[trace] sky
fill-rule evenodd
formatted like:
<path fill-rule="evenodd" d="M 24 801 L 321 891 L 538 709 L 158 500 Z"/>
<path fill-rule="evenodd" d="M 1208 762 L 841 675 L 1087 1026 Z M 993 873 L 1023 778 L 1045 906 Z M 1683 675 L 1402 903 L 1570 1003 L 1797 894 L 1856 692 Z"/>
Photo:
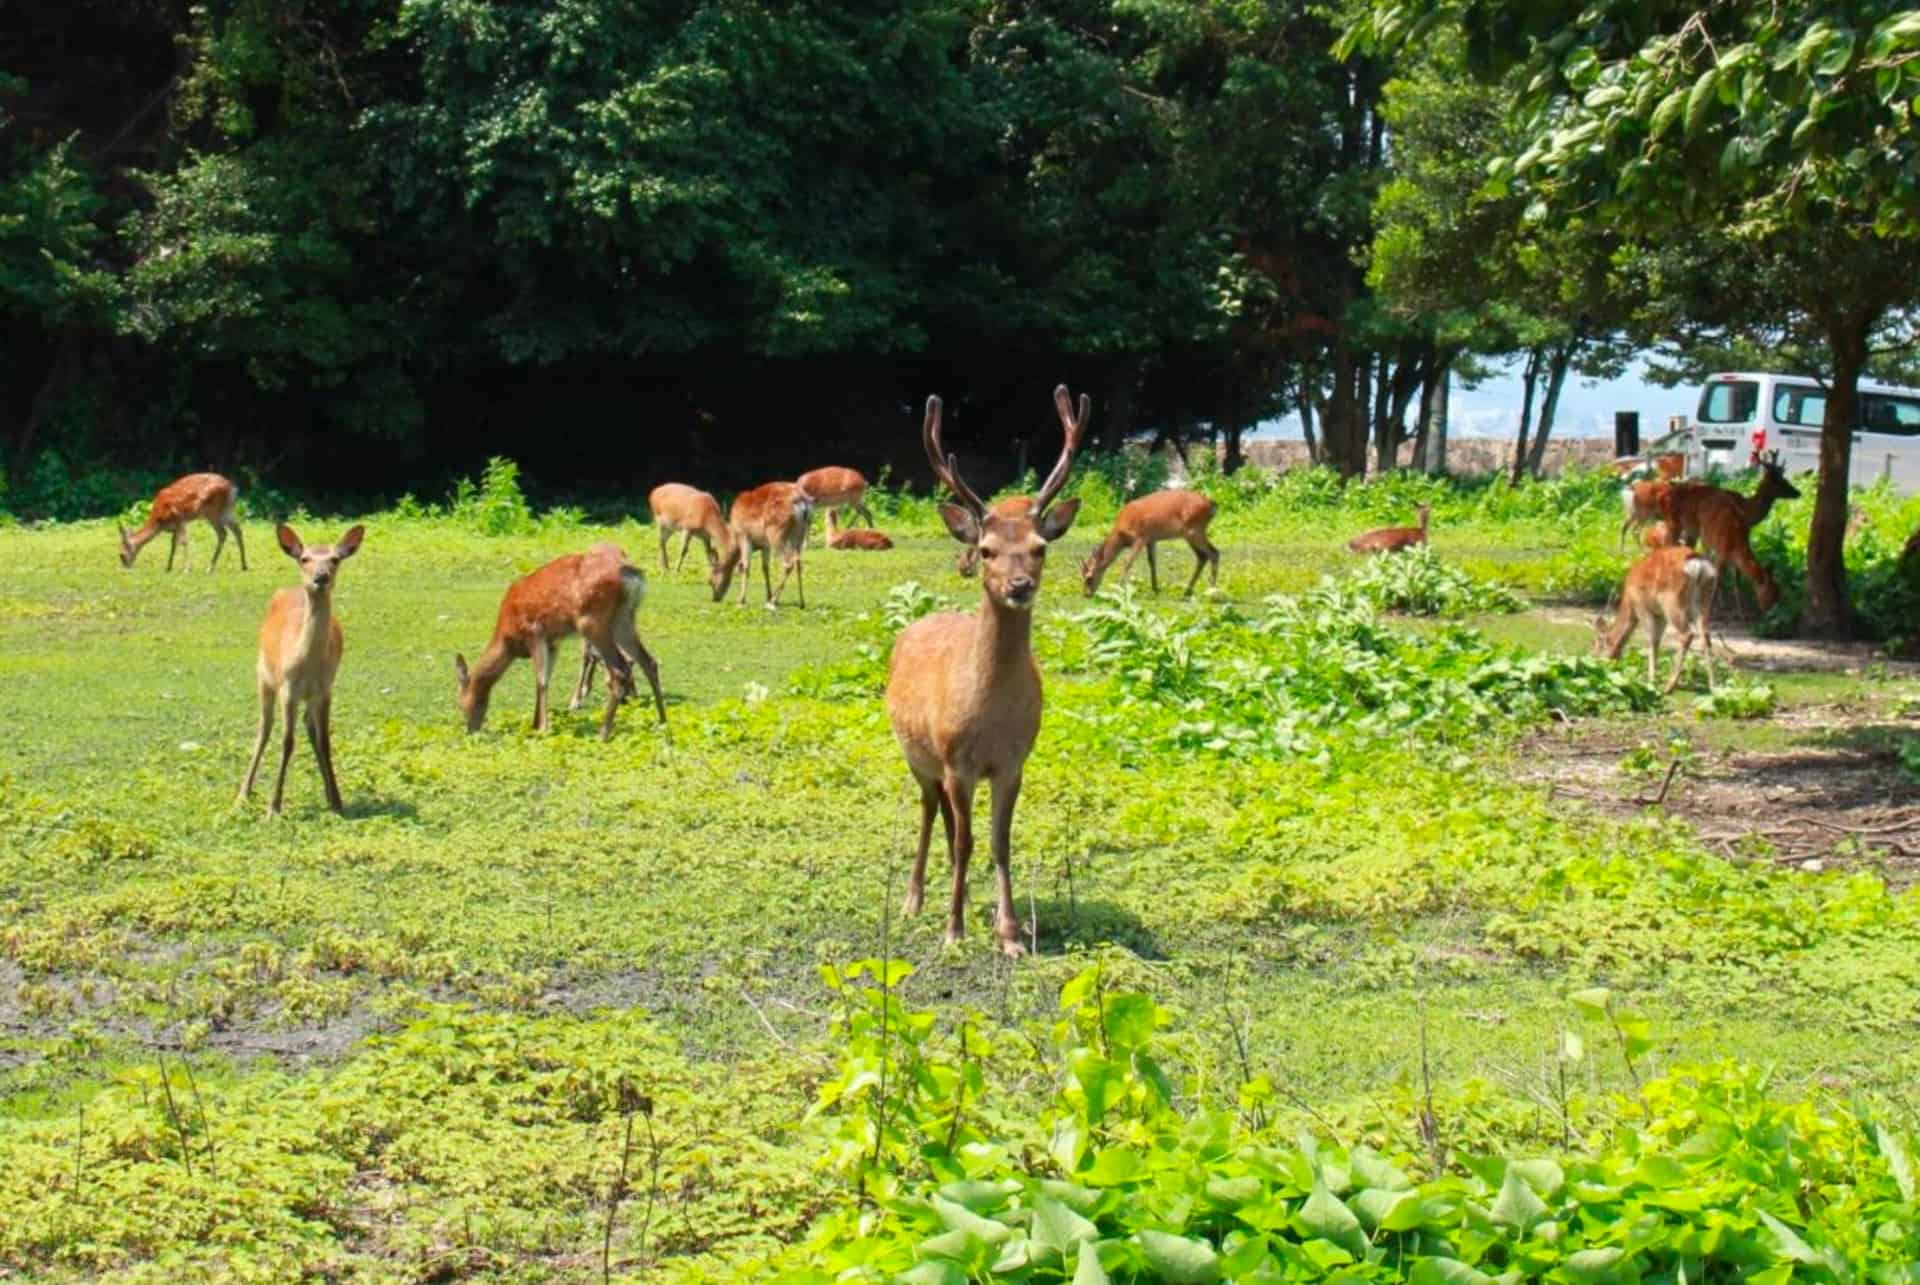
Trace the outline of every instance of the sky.
<path fill-rule="evenodd" d="M 1642 441 L 1660 435 L 1670 414 L 1693 415 L 1699 390 L 1687 385 L 1665 390 L 1644 380 L 1642 366 L 1637 362 L 1624 377 L 1605 381 L 1583 380 L 1570 374 L 1563 390 L 1553 436 L 1612 436 L 1615 411 L 1638 410 Z M 1451 392 L 1450 433 L 1456 437 L 1487 436 L 1509 438 L 1516 433 L 1522 397 L 1522 387 L 1517 364 L 1469 391 L 1456 383 Z M 1252 437 L 1300 438 L 1297 415 L 1262 424 Z"/>

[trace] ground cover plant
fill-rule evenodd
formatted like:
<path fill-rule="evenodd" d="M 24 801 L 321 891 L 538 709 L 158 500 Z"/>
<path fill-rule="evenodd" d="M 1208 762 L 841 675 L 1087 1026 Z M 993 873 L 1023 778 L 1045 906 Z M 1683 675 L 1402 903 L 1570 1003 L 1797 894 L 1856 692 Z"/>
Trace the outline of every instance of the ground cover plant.
<path fill-rule="evenodd" d="M 1899 755 L 1920 708 L 1910 670 L 1864 657 L 1851 674 L 1766 673 L 1702 716 L 1698 679 L 1663 702 L 1642 685 L 1640 659 L 1593 660 L 1586 612 L 1512 611 L 1514 593 L 1555 599 L 1619 569 L 1613 485 L 1583 478 L 1506 490 L 1411 479 L 1342 491 L 1320 475 L 1215 480 L 1223 589 L 1186 603 L 1133 582 L 1089 601 L 1069 570 L 1125 496 L 1127 476 L 1081 470 L 1088 507 L 1042 590 L 1035 633 L 1049 704 L 1022 802 L 1013 876 L 1035 953 L 1010 965 L 980 932 L 944 951 L 939 915 L 900 918 L 915 799 L 877 698 L 892 634 L 924 612 L 975 600 L 924 497 L 875 496 L 896 549 L 872 556 L 809 550 L 807 611 L 710 603 L 702 572 L 660 573 L 649 528 L 531 507 L 505 461 L 453 499 L 361 515 L 286 513 L 301 530 L 369 529 L 334 604 L 347 633 L 333 716 L 345 816 L 328 814 L 302 746 L 281 822 L 231 804 L 253 735 L 253 631 L 293 566 L 270 548 L 251 573 L 121 571 L 104 520 L 0 531 L 0 881 L 0 1267 L 39 1279 L 736 1279 L 750 1271 L 796 1279 L 1269 1279 L 1346 1269 L 1361 1279 L 1467 1280 L 1519 1271 L 1569 1280 L 1700 1277 L 1696 1265 L 1855 1280 L 1908 1254 L 1920 918 L 1893 831 L 1839 836 L 1823 870 L 1778 863 L 1761 815 L 1728 856 L 1670 810 L 1715 752 L 1873 741 L 1887 807 L 1920 805 Z M 638 629 L 662 665 L 671 739 L 631 704 L 604 745 L 591 708 L 533 735 L 527 666 L 504 679 L 484 733 L 463 732 L 451 657 L 484 641 L 506 581 L 598 537 L 619 541 L 650 574 Z M 1630 789 L 1667 804 L 1601 808 L 1541 784 L 1548 745 L 1592 732 L 1650 745 Z M 1433 557 L 1359 568 L 1340 546 L 1423 499 L 1434 502 Z M 1864 495 L 1874 530 L 1907 510 Z"/>

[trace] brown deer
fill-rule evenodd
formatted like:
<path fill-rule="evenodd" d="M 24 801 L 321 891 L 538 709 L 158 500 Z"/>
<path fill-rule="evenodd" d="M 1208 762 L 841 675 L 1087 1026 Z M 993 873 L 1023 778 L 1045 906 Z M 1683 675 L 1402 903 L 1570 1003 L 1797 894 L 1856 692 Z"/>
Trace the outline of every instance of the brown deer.
<path fill-rule="evenodd" d="M 812 498 L 815 505 L 829 515 L 851 509 L 866 520 L 869 529 L 876 525 L 864 501 L 868 486 L 866 478 L 853 468 L 829 466 L 803 473 L 795 483 Z"/>
<path fill-rule="evenodd" d="M 882 551 L 893 548 L 894 544 L 890 537 L 874 529 L 841 529 L 837 526 L 835 510 L 828 509 L 825 516 L 826 543 L 829 548 L 841 550 L 859 550 Z"/>
<path fill-rule="evenodd" d="M 789 575 L 795 578 L 801 610 L 805 608 L 802 557 L 814 502 L 812 495 L 795 482 L 773 482 L 737 495 L 730 510 L 729 521 L 737 554 L 736 565 L 743 578 L 739 605 L 747 601 L 752 555 L 756 550 L 761 553 L 767 605 L 776 609 Z M 773 588 L 770 573 L 771 557 L 777 548 L 783 559 L 783 574 L 778 593 Z"/>
<path fill-rule="evenodd" d="M 964 934 L 968 866 L 973 850 L 972 800 L 982 779 L 991 784 L 991 845 L 997 876 L 995 932 L 1001 950 L 1012 957 L 1024 953 L 1013 903 L 1010 867 L 1011 825 L 1027 759 L 1039 731 L 1043 702 L 1042 681 L 1031 650 L 1032 607 L 1038 594 L 1048 545 L 1067 533 L 1079 508 L 1076 498 L 1048 508 L 1064 484 L 1090 414 L 1089 399 L 1082 395 L 1077 416 L 1064 384 L 1053 395 L 1066 438 L 1060 457 L 1035 498 L 1029 517 L 993 515 L 957 471 L 957 462 L 940 444 L 942 401 L 928 398 L 922 440 L 933 471 L 960 503 L 940 506 L 941 516 L 953 538 L 980 550 L 983 596 L 978 611 L 929 614 L 907 627 L 895 640 L 885 698 L 890 722 L 922 795 L 916 855 L 905 900 L 906 914 L 922 910 L 933 817 L 942 816 L 953 866 L 953 882 L 945 941 L 956 944 Z"/>
<path fill-rule="evenodd" d="M 1143 548 L 1147 555 L 1153 592 L 1158 594 L 1156 544 L 1164 539 L 1183 538 L 1196 555 L 1196 564 L 1184 594 L 1190 598 L 1202 572 L 1210 571 L 1210 585 L 1217 587 L 1220 552 L 1210 541 L 1206 531 L 1216 511 L 1210 498 L 1193 490 L 1164 490 L 1130 501 L 1118 513 L 1113 527 L 1099 548 L 1084 561 L 1080 569 L 1085 595 L 1094 595 L 1107 569 L 1123 550 L 1131 550 L 1121 569 L 1121 578 L 1126 578 Z"/>
<path fill-rule="evenodd" d="M 1663 480 L 1648 480 L 1629 483 L 1621 489 L 1623 517 L 1616 548 L 1625 549 L 1628 533 L 1635 528 L 1658 522 L 1667 505 L 1667 498 L 1673 484 Z"/>
<path fill-rule="evenodd" d="M 206 521 L 216 532 L 217 542 L 208 570 L 215 569 L 229 530 L 237 543 L 243 571 L 247 569 L 242 529 L 236 517 L 238 490 L 230 479 L 215 473 L 186 474 L 163 487 L 154 495 L 146 522 L 131 535 L 118 526 L 121 566 L 131 568 L 140 551 L 163 531 L 171 536 L 167 570 L 172 571 L 175 553 L 183 553 L 181 571 L 188 570 L 187 527 L 193 521 Z"/>
<path fill-rule="evenodd" d="M 682 547 L 675 571 L 682 567 L 692 540 L 699 537 L 705 547 L 709 568 L 708 579 L 714 602 L 724 597 L 731 580 L 735 551 L 732 531 L 722 517 L 719 504 L 711 494 L 681 483 L 665 483 L 650 491 L 649 506 L 659 532 L 662 570 L 668 570 L 668 547 L 672 534 L 683 533 Z"/>
<path fill-rule="evenodd" d="M 344 650 L 343 630 L 332 612 L 331 596 L 341 563 L 354 554 L 364 538 L 364 528 L 356 524 L 333 546 L 305 546 L 291 528 L 283 524 L 275 530 L 279 545 L 301 568 L 302 585 L 278 590 L 271 599 L 260 630 L 256 670 L 260 714 L 256 744 L 236 801 L 244 804 L 250 797 L 278 711 L 284 723 L 281 757 L 269 809 L 270 818 L 281 816 L 287 772 L 294 746 L 296 714 L 304 707 L 304 721 L 329 807 L 338 814 L 344 807 L 333 765 L 330 726 L 331 693 Z"/>
<path fill-rule="evenodd" d="M 1688 652 L 1698 634 L 1703 647 L 1710 691 L 1714 685 L 1710 629 L 1711 606 L 1718 573 L 1710 561 L 1687 547 L 1677 545 L 1658 549 L 1634 564 L 1626 575 L 1616 618 L 1610 629 L 1604 615 L 1594 617 L 1595 652 L 1617 660 L 1638 623 L 1644 623 L 1648 636 L 1648 685 L 1655 685 L 1662 636 L 1669 624 L 1681 635 L 1680 649 L 1664 692 L 1671 693 L 1678 684 Z"/>
<path fill-rule="evenodd" d="M 470 671 L 463 655 L 455 655 L 458 700 L 470 734 L 484 725 L 492 689 L 517 658 L 531 658 L 537 683 L 533 728 L 544 732 L 550 725 L 547 695 L 557 641 L 578 633 L 587 652 L 576 702 L 590 682 L 593 660 L 607 664 L 610 673 L 608 699 L 600 730 L 600 740 L 609 740 L 617 708 L 633 691 L 631 667 L 637 663 L 652 687 L 660 724 L 666 722 L 657 664 L 636 635 L 634 617 L 644 595 L 645 577 L 615 545 L 602 542 L 582 554 L 564 555 L 511 584 L 502 599 L 492 637 Z"/>
<path fill-rule="evenodd" d="M 1643 530 L 1640 541 L 1646 550 L 1651 551 L 1673 546 L 1676 542 L 1668 525 L 1663 521 L 1654 521 Z"/>
<path fill-rule="evenodd" d="M 1017 495 L 997 501 L 990 507 L 989 512 L 992 516 L 1020 519 L 1028 518 L 1033 514 L 1034 498 L 1028 495 Z M 956 564 L 956 571 L 964 577 L 970 578 L 977 574 L 980 556 L 977 544 L 968 544 L 959 553 Z"/>
<path fill-rule="evenodd" d="M 1769 610 L 1779 599 L 1779 590 L 1770 573 L 1758 563 L 1750 547 L 1750 531 L 1766 518 L 1777 499 L 1799 498 L 1800 493 L 1787 478 L 1775 452 L 1770 452 L 1760 460 L 1763 475 L 1754 495 L 1748 496 L 1717 487 L 1685 483 L 1671 484 L 1664 497 L 1663 516 L 1675 540 L 1682 545 L 1701 544 L 1718 572 L 1729 562 L 1752 582 L 1761 611 Z"/>
<path fill-rule="evenodd" d="M 1389 527 L 1372 530 L 1357 536 L 1348 543 L 1348 550 L 1358 554 L 1389 553 L 1427 544 L 1431 506 L 1424 503 L 1417 507 L 1419 525 L 1415 527 Z"/>

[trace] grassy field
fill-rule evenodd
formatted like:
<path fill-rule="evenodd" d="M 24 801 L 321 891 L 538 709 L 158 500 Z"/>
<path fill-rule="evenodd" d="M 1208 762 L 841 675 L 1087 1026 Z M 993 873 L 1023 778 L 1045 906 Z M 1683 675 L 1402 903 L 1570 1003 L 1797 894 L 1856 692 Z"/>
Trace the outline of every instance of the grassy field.
<path fill-rule="evenodd" d="M 1539 1091 L 1570 1020 L 1568 993 L 1598 983 L 1630 996 L 1658 1032 L 1653 1064 L 1721 1055 L 1774 1065 L 1779 1082 L 1906 1101 L 1920 1011 L 1920 902 L 1902 892 L 1901 855 L 1871 835 L 1841 833 L 1817 871 L 1779 862 L 1763 833 L 1727 861 L 1669 808 L 1625 804 L 1682 754 L 1688 780 L 1739 754 L 1856 746 L 1888 808 L 1917 799 L 1896 755 L 1920 723 L 1920 679 L 1882 663 L 1766 675 L 1781 702 L 1770 718 L 1702 721 L 1686 688 L 1652 712 L 1565 719 L 1546 710 L 1404 732 L 1391 701 L 1357 723 L 1302 718 L 1296 754 L 1220 748 L 1211 701 L 1231 645 L 1268 671 L 1236 679 L 1241 722 L 1262 683 L 1293 691 L 1261 602 L 1350 565 L 1340 544 L 1372 514 L 1223 506 L 1221 593 L 1199 601 L 1127 602 L 1125 627 L 1091 618 L 1068 560 L 1050 566 L 1036 628 L 1050 705 L 1015 823 L 1015 893 L 1037 923 L 1037 954 L 1011 964 L 991 949 L 989 863 L 976 862 L 971 937 L 943 951 L 940 915 L 898 918 L 915 819 L 913 792 L 874 685 L 905 581 L 957 606 L 976 598 L 922 504 L 890 510 L 893 552 L 809 555 L 806 611 L 708 602 L 702 575 L 660 573 L 651 529 L 570 524 L 486 536 L 451 518 L 390 514 L 297 521 L 309 541 L 369 526 L 335 593 L 347 640 L 333 718 L 345 816 L 328 814 L 305 742 L 296 750 L 283 820 L 233 801 L 253 736 L 254 633 L 270 592 L 296 579 L 262 521 L 248 523 L 253 570 L 204 573 L 211 537 L 196 534 L 194 573 L 166 576 L 152 549 L 131 573 L 116 566 L 109 523 L 0 532 L 0 1211 L 0 1271 L 50 1279 L 596 1279 L 623 1119 L 609 1104 L 623 1076 L 653 1098 L 652 1173 L 610 1231 L 613 1272 L 711 1274 L 794 1234 L 833 1197 L 808 1109 L 835 1053 L 819 966 L 892 953 L 915 962 L 911 1002 L 934 1011 L 973 1006 L 1006 1032 L 1052 1019 L 1060 987 L 1092 958 L 1180 1015 L 1187 1091 L 1228 1097 L 1252 1067 L 1279 1084 L 1288 1111 L 1357 1136 L 1408 1138 L 1428 1079 L 1464 1132 L 1525 1138 L 1546 1129 Z M 484 733 L 466 736 L 456 710 L 452 656 L 481 649 L 508 580 L 599 537 L 619 541 L 651 577 L 638 628 L 662 666 L 671 736 L 636 702 L 604 745 L 590 709 L 533 734 L 530 667 L 501 683 Z M 1435 528 L 1441 560 L 1554 599 L 1614 576 L 1612 508 L 1459 521 Z M 1516 658 L 1584 653 L 1590 630 L 1537 610 L 1472 621 Z M 1218 656 L 1154 693 L 1128 670 L 1150 646 L 1156 657 Z M 1010 1043 L 998 1112 L 1045 1088 Z M 1558 748 L 1621 746 L 1603 779 Z M 1393 638 L 1450 638 L 1454 625 L 1384 621 Z M 1098 510 L 1065 542 L 1075 563 L 1097 538 Z M 565 698 L 579 653 L 568 644 L 553 688 Z M 1170 549 L 1162 577 L 1183 583 L 1190 557 Z"/>

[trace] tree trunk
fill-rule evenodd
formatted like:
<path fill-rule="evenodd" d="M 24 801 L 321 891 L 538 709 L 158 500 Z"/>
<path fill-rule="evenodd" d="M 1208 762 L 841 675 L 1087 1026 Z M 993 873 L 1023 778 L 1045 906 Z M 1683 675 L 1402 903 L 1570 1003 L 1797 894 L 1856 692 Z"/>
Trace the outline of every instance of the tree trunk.
<path fill-rule="evenodd" d="M 1222 383 L 1222 404 L 1220 416 L 1216 423 L 1222 443 L 1220 459 L 1222 473 L 1232 476 L 1245 462 L 1243 447 L 1244 427 L 1239 419 L 1237 394 L 1239 381 L 1236 373 L 1230 366 Z"/>
<path fill-rule="evenodd" d="M 1558 403 L 1570 365 L 1583 341 L 1578 331 L 1566 341 L 1554 349 L 1550 358 L 1547 381 L 1533 443 L 1530 449 L 1527 464 L 1527 472 L 1537 478 L 1542 475 L 1546 449 L 1555 420 Z"/>
<path fill-rule="evenodd" d="M 1366 470 L 1368 437 L 1368 359 L 1354 353 L 1343 336 L 1335 342 L 1332 391 L 1322 417 L 1322 430 L 1326 459 L 1345 477 L 1364 475 Z"/>
<path fill-rule="evenodd" d="M 1322 462 L 1321 450 L 1315 433 L 1314 392 L 1312 375 L 1303 367 L 1299 374 L 1298 406 L 1309 462 L 1316 465 Z"/>
<path fill-rule="evenodd" d="M 1450 354 L 1439 362 L 1435 379 L 1438 385 L 1433 397 L 1431 409 L 1431 421 L 1428 427 L 1427 449 L 1423 459 L 1424 468 L 1429 475 L 1440 476 L 1447 474 L 1447 447 L 1448 443 L 1451 365 L 1454 356 Z"/>
<path fill-rule="evenodd" d="M 1524 474 L 1526 463 L 1535 392 L 1540 371 L 1541 351 L 1538 347 L 1529 350 L 1523 370 L 1523 403 L 1509 481 L 1511 486 L 1518 486 Z"/>
<path fill-rule="evenodd" d="M 1856 625 L 1848 593 L 1843 560 L 1852 436 L 1859 421 L 1857 383 L 1866 360 L 1873 319 L 1839 316 L 1829 321 L 1827 338 L 1834 357 L 1820 445 L 1820 471 L 1806 557 L 1806 602 L 1800 630 L 1809 637 L 1838 640 L 1853 637 Z"/>

